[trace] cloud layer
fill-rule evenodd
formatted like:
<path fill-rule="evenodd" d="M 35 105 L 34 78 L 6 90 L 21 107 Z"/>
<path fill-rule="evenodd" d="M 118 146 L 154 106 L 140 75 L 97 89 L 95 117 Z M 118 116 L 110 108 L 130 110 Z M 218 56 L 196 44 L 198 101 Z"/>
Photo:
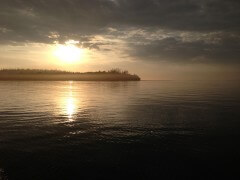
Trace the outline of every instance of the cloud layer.
<path fill-rule="evenodd" d="M 239 63 L 240 59 L 240 0 L 179 0 L 175 1 L 163 0 L 60 0 L 1 0 L 0 5 L 0 44 L 42 43 L 51 44 L 56 42 L 63 43 L 70 39 L 76 40 L 81 42 L 82 47 L 87 48 L 95 49 L 99 51 L 114 51 L 114 49 L 121 47 L 124 54 L 130 58 L 145 61 L 159 61 L 182 62 L 186 63 L 190 62 Z"/>

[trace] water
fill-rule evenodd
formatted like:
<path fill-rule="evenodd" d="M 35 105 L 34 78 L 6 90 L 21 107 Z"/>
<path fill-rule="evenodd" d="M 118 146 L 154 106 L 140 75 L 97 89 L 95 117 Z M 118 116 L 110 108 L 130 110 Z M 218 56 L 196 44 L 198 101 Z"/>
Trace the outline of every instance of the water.
<path fill-rule="evenodd" d="M 204 81 L 142 81 L 140 82 L 0 82 L 0 179 L 4 177 L 11 179 L 93 179 L 105 178 L 122 179 L 128 178 L 149 179 L 161 178 L 170 179 L 214 179 L 219 177 L 236 178 L 238 173 L 238 167 L 240 156 L 240 87 L 239 82 L 233 81 L 224 82 Z"/>

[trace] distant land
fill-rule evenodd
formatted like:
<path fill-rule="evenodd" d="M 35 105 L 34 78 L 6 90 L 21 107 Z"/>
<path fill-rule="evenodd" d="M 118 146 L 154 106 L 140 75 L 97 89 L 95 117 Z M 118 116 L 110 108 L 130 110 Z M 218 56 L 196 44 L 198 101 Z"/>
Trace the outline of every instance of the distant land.
<path fill-rule="evenodd" d="M 4 69 L 0 70 L 0 81 L 139 81 L 141 80 L 139 76 L 135 74 L 130 74 L 127 70 L 123 71 L 117 68 L 116 69 L 112 69 L 108 71 L 86 72 L 83 73 L 79 72 L 74 72 L 55 70 L 32 69 Z"/>

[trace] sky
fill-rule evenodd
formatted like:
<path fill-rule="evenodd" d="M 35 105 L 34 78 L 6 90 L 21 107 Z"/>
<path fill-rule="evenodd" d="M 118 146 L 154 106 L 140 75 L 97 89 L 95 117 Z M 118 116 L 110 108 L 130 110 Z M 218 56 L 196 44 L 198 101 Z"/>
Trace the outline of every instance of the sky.
<path fill-rule="evenodd" d="M 240 0 L 117 0 L 0 0 L 0 68 L 34 68 L 55 69 L 85 72 L 89 71 L 108 70 L 112 68 L 120 68 L 137 74 L 143 79 L 149 80 L 200 79 L 236 79 L 240 77 Z"/>

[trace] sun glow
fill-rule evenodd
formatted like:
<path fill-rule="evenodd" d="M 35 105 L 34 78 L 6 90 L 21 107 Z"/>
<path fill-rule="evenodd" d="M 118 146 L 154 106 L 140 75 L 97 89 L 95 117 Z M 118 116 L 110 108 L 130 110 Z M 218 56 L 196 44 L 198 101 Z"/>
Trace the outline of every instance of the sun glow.
<path fill-rule="evenodd" d="M 54 50 L 54 55 L 60 60 L 66 63 L 74 63 L 81 60 L 83 55 L 83 49 L 82 49 L 78 47 L 75 44 L 67 43 L 64 45 L 57 45 L 55 51 Z"/>

